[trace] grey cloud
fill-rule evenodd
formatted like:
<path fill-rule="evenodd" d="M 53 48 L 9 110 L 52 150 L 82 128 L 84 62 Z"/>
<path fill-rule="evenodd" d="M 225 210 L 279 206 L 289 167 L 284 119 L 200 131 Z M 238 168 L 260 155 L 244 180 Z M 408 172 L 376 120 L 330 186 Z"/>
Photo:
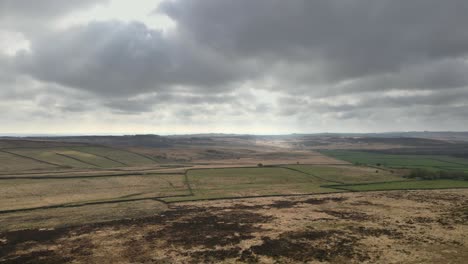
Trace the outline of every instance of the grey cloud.
<path fill-rule="evenodd" d="M 463 107 L 468 108 L 468 87 L 454 89 L 447 91 L 434 91 L 427 93 L 423 91 L 419 94 L 406 94 L 394 95 L 382 94 L 377 92 L 362 94 L 356 97 L 352 95 L 346 100 L 341 99 L 327 98 L 327 100 L 318 100 L 311 97 L 298 97 L 292 96 L 282 97 L 278 99 L 278 104 L 277 114 L 283 116 L 292 116 L 301 113 L 309 114 L 314 113 L 325 115 L 331 115 L 340 119 L 345 119 L 363 117 L 371 113 L 379 115 L 385 120 L 386 114 L 394 112 L 408 111 L 411 109 L 458 109 Z M 432 111 L 427 112 L 415 111 L 420 115 L 433 115 Z"/>
<path fill-rule="evenodd" d="M 16 30 L 27 33 L 34 36 L 39 35 L 50 26 L 49 24 L 58 18 L 74 11 L 88 8 L 99 3 L 107 2 L 109 0 L 82 0 L 78 1 L 56 0 L 38 0 L 34 1 L 26 0 L 0 0 L 0 22 L 3 28 L 11 30 Z"/>
<path fill-rule="evenodd" d="M 242 65 L 232 64 L 221 55 L 206 51 L 201 47 L 193 47 L 188 42 L 183 43 L 174 38 L 165 38 L 161 32 L 148 29 L 143 23 L 124 23 L 115 21 L 113 22 L 97 22 L 48 35 L 41 40 L 32 44 L 32 52 L 18 56 L 17 63 L 20 70 L 42 80 L 89 91 L 98 94 L 108 96 L 125 96 L 134 95 L 150 91 L 165 91 L 177 89 L 183 90 L 185 85 L 198 92 L 228 89 L 230 83 L 239 80 L 248 70 Z"/>
<path fill-rule="evenodd" d="M 138 114 L 144 112 L 150 112 L 159 108 L 166 108 L 175 105 L 191 107 L 195 105 L 205 105 L 232 104 L 236 104 L 237 98 L 233 95 L 229 94 L 211 95 L 196 95 L 188 94 L 166 93 L 162 93 L 160 94 L 144 94 L 131 98 L 122 98 L 106 100 L 104 98 L 104 105 L 120 113 L 129 114 Z"/>
<path fill-rule="evenodd" d="M 468 34 L 465 28 L 468 23 L 468 2 L 464 0 L 411 0 L 348 0 L 319 0 L 315 1 L 299 0 L 286 1 L 276 0 L 239 1 L 221 0 L 196 0 L 194 1 L 167 1 L 158 11 L 166 13 L 177 22 L 178 28 L 181 32 L 216 50 L 237 56 L 254 57 L 276 61 L 308 61 L 312 64 L 320 63 L 329 74 L 328 78 L 332 81 L 398 71 L 403 66 L 425 63 L 444 58 L 452 58 L 466 55 L 468 51 Z"/>
<path fill-rule="evenodd" d="M 13 17 L 16 19 L 22 18 L 21 19 L 33 17 L 41 17 L 60 16 L 72 10 L 89 6 L 104 1 L 100 0 L 86 0 L 74 1 L 52 0 L 41 0 L 37 1 L 23 0 L 0 0 L 0 17 Z"/>
<path fill-rule="evenodd" d="M 164 33 L 150 29 L 145 24 L 114 21 L 94 22 L 57 31 L 43 26 L 52 20 L 79 9 L 89 7 L 100 1 L 41 1 L 42 5 L 28 5 L 31 1 L 0 1 L 0 23 L 19 29 L 30 27 L 25 35 L 31 42 L 31 51 L 19 53 L 13 57 L 0 56 L 0 98 L 5 106 L 21 100 L 25 112 L 59 117 L 65 112 L 75 116 L 88 113 L 107 113 L 109 120 L 142 120 L 158 115 L 173 124 L 184 124 L 188 120 L 201 126 L 205 124 L 244 125 L 262 123 L 280 128 L 297 122 L 295 127 L 335 127 L 345 130 L 351 126 L 359 130 L 364 119 L 368 127 L 392 128 L 393 120 L 401 120 L 401 129 L 444 126 L 466 127 L 466 110 L 468 106 L 468 33 L 468 0 L 313 0 L 235 0 L 216 0 L 166 1 L 156 12 L 164 13 L 174 20 L 176 28 Z M 448 120 L 451 113 L 455 118 L 453 122 Z"/>

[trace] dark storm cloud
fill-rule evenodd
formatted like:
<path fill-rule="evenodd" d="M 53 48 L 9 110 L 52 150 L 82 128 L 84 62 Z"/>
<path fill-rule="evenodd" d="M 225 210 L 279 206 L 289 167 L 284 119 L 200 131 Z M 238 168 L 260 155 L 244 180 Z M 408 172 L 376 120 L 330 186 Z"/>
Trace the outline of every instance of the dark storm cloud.
<path fill-rule="evenodd" d="M 32 43 L 32 53 L 18 58 L 20 69 L 41 80 L 86 90 L 102 95 L 127 96 L 153 91 L 166 91 L 174 89 L 186 89 L 195 93 L 211 92 L 218 93 L 237 87 L 243 82 L 273 76 L 283 89 L 282 82 L 288 84 L 288 90 L 309 90 L 320 95 L 350 93 L 358 91 L 397 89 L 436 89 L 468 86 L 468 80 L 464 72 L 468 67 L 465 58 L 468 51 L 468 31 L 464 30 L 468 22 L 468 2 L 460 0 L 439 1 L 433 0 L 416 0 L 412 1 L 396 0 L 355 0 L 281 1 L 277 0 L 239 1 L 222 0 L 166 1 L 158 10 L 167 14 L 177 23 L 176 31 L 166 35 L 138 23 L 105 22 L 93 23 L 50 34 Z M 317 88 L 317 84 L 327 85 L 331 89 Z M 285 65 L 277 71 L 276 65 Z M 336 85 L 349 80 L 345 85 Z"/>
<path fill-rule="evenodd" d="M 41 80 L 86 90 L 108 96 L 133 95 L 149 91 L 158 91 L 171 89 L 175 86 L 191 86 L 201 90 L 212 90 L 221 89 L 219 85 L 226 89 L 231 81 L 240 80 L 247 71 L 238 64 L 231 64 L 222 54 L 218 54 L 176 39 L 164 37 L 161 32 L 149 29 L 142 23 L 123 23 L 115 21 L 113 22 L 96 22 L 83 26 L 75 27 L 63 32 L 53 33 L 32 44 L 32 52 L 18 56 L 18 67 L 23 71 L 28 73 Z"/>
<path fill-rule="evenodd" d="M 195 0 L 193 1 L 169 1 L 159 8 L 176 21 L 180 31 L 217 50 L 238 56 L 255 57 L 261 60 L 281 61 L 306 61 L 312 64 L 321 64 L 331 81 L 399 71 L 404 66 L 427 63 L 436 60 L 466 56 L 468 49 L 468 32 L 465 27 L 468 23 L 468 0 L 450 0 L 446 1 L 432 0 L 347 0 L 319 0 L 315 1 L 299 0 L 288 1 L 274 0 L 240 0 L 236 1 L 224 0 Z"/>
<path fill-rule="evenodd" d="M 173 105 L 183 105 L 192 107 L 195 105 L 204 105 L 235 104 L 237 100 L 235 96 L 227 94 L 213 95 L 193 95 L 187 94 L 165 93 L 159 94 L 145 94 L 132 98 L 125 98 L 113 99 L 105 101 L 103 105 L 126 114 L 130 113 L 137 114 L 143 112 L 150 112 L 156 109 L 163 108 L 167 108 Z"/>
<path fill-rule="evenodd" d="M 8 69 L 8 74 L 0 74 L 0 87 L 16 87 L 17 92 L 0 92 L 2 98 L 17 98 L 29 92 L 38 108 L 46 109 L 49 104 L 57 111 L 86 112 L 94 105 L 95 111 L 108 110 L 120 114 L 144 114 L 164 112 L 168 119 L 183 120 L 188 117 L 195 121 L 217 123 L 210 119 L 214 113 L 223 118 L 237 116 L 253 121 L 257 115 L 298 120 L 299 125 L 308 125 L 307 120 L 326 122 L 367 119 L 385 127 L 400 116 L 411 125 L 411 120 L 420 122 L 422 127 L 438 118 L 445 127 L 451 113 L 458 118 L 454 126 L 460 128 L 461 109 L 468 109 L 468 32 L 468 1 L 464 0 L 255 0 L 214 0 L 166 1 L 154 11 L 168 15 L 176 26 L 166 32 L 156 31 L 139 22 L 106 21 L 89 23 L 57 30 L 43 26 L 54 19 L 100 1 L 41 1 L 41 5 L 28 5 L 31 1 L 0 1 L 0 22 L 5 22 L 8 27 L 22 29 L 26 27 L 25 36 L 30 42 L 30 51 L 22 51 L 11 57 L 0 55 L 0 69 Z M 22 76 L 42 83 L 42 88 L 33 89 L 14 80 L 12 76 Z"/>

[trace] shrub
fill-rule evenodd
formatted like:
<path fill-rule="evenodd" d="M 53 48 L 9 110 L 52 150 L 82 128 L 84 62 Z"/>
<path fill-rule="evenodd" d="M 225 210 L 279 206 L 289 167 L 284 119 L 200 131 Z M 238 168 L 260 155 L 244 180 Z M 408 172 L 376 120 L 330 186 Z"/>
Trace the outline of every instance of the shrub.
<path fill-rule="evenodd" d="M 467 173 L 460 171 L 432 171 L 424 169 L 413 169 L 410 174 L 405 177 L 410 178 L 415 178 L 425 180 L 450 179 L 455 180 L 468 180 L 468 173 Z"/>

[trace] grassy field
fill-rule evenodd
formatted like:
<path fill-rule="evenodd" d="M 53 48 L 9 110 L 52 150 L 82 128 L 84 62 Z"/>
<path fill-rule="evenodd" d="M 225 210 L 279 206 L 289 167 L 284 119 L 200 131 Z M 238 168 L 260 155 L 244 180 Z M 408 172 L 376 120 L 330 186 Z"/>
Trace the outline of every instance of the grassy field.
<path fill-rule="evenodd" d="M 359 151 L 337 150 L 322 150 L 321 153 L 339 159 L 354 163 L 373 165 L 379 164 L 386 167 L 393 168 L 420 168 L 436 170 L 453 170 L 468 171 L 468 160 L 466 159 L 440 155 L 395 155 L 375 153 Z"/>
<path fill-rule="evenodd" d="M 376 183 L 344 185 L 335 185 L 334 188 L 338 188 L 343 190 L 356 191 L 372 191 L 395 190 L 406 190 L 429 189 L 438 189 L 461 188 L 468 188 L 468 181 L 446 180 L 421 180 L 419 181 L 402 181 L 392 182 Z"/>
<path fill-rule="evenodd" d="M 77 169 L 102 168 L 127 167 L 155 165 L 155 161 L 142 155 L 123 150 L 105 147 L 93 146 L 72 146 L 68 147 L 49 147 L 27 148 L 19 148 L 3 149 L 0 153 L 0 171 L 20 171 L 46 169 L 61 168 L 79 168 Z"/>
<path fill-rule="evenodd" d="M 278 151 L 250 152 L 247 144 L 232 154 L 228 148 L 181 153 L 161 147 L 156 149 L 169 157 L 156 163 L 157 153 L 142 151 L 138 148 L 124 149 L 75 143 L 68 145 L 46 142 L 23 142 L 15 148 L 13 144 L 0 142 L 0 186 L 0 262 L 23 263 L 41 262 L 48 263 L 102 263 L 104 256 L 113 258 L 109 262 L 148 263 L 291 263 L 330 262 L 377 263 L 387 260 L 397 263 L 410 259 L 412 263 L 442 263 L 447 251 L 457 258 L 448 262 L 463 263 L 466 259 L 466 207 L 468 196 L 468 181 L 454 180 L 417 180 L 405 178 L 412 168 L 468 171 L 468 160 L 446 156 L 390 155 L 358 151 L 323 151 L 328 157 L 315 153 Z"/>
<path fill-rule="evenodd" d="M 152 216 L 168 208 L 166 205 L 158 201 L 152 200 L 141 200 L 139 201 L 132 201 L 113 203 L 95 204 L 77 207 L 68 207 L 44 209 L 39 210 L 14 212 L 6 214 L 0 214 L 0 232 L 8 230 L 15 230 L 39 228 L 55 228 L 63 226 L 78 225 L 124 219 L 127 218 Z"/>
<path fill-rule="evenodd" d="M 5 152 L 0 152 L 0 171 L 7 171 L 5 172 L 25 170 L 23 171 L 32 170 L 51 169 L 56 168 L 56 165 L 48 164 L 34 160 L 18 156 Z"/>
<path fill-rule="evenodd" d="M 168 209 L 154 201 L 123 203 L 113 205 L 84 207 L 73 211 L 64 209 L 37 211 L 27 215 L 15 214 L 8 216 L 0 215 L 0 231 L 4 228 L 13 229 L 25 227 L 22 219 L 28 219 L 36 229 L 5 232 L 0 232 L 0 263 L 257 263 L 442 263 L 465 264 L 468 257 L 466 206 L 468 202 L 468 190 L 399 191 L 372 193 L 345 193 L 292 197 L 283 197 L 194 202 L 174 204 Z M 98 224 L 81 225 L 93 220 L 114 220 L 108 212 L 115 214 L 121 219 Z M 63 218 L 75 224 L 61 227 L 57 219 Z M 41 226 L 52 227 L 56 225 L 60 228 L 40 229 Z"/>
<path fill-rule="evenodd" d="M 103 156 L 98 156 L 94 154 L 89 153 L 75 150 L 61 150 L 57 151 L 58 154 L 72 159 L 78 160 L 87 164 L 91 165 L 95 167 L 106 168 L 118 167 L 125 166 L 125 164 L 116 160 L 114 160 L 107 158 Z"/>
<path fill-rule="evenodd" d="M 157 162 L 145 156 L 135 153 L 124 150 L 117 149 L 113 148 L 101 147 L 87 146 L 82 147 L 74 147 L 73 149 L 90 154 L 92 154 L 112 160 L 117 161 L 122 165 L 127 166 L 138 166 L 153 165 Z"/>
<path fill-rule="evenodd" d="M 9 152 L 17 154 L 22 156 L 29 157 L 36 160 L 46 162 L 50 164 L 54 164 L 57 166 L 72 168 L 96 168 L 96 166 L 82 161 L 65 156 L 60 154 L 61 151 L 66 151 L 66 149 L 58 148 L 42 148 L 34 149 L 16 149 L 8 150 Z"/>
<path fill-rule="evenodd" d="M 193 201 L 250 197 L 313 194 L 353 191 L 424 189 L 468 188 L 468 181 L 435 180 L 431 181 L 409 181 L 402 177 L 405 170 L 392 170 L 361 166 L 345 165 L 284 165 L 272 167 L 189 169 L 183 174 L 157 174 L 145 171 L 143 175 L 132 175 L 131 170 L 119 173 L 123 175 L 100 175 L 101 171 L 86 171 L 86 175 L 67 173 L 71 175 L 56 178 L 43 175 L 31 178 L 24 178 L 20 175 L 15 178 L 0 178 L 0 224 L 4 221 L 7 226 L 36 226 L 40 223 L 47 227 L 53 223 L 64 224 L 88 223 L 96 213 L 90 208 L 103 208 L 102 217 L 96 217 L 96 221 L 114 220 L 113 215 L 127 216 L 147 205 L 144 201 L 171 202 Z M 80 160 L 87 158 L 90 163 L 92 158 L 68 150 L 65 155 L 79 155 Z M 135 208 L 125 209 L 130 202 L 135 202 Z M 17 219 L 22 224 L 16 225 L 10 219 Z M 122 214 L 116 213 L 117 208 L 124 208 Z"/>
<path fill-rule="evenodd" d="M 204 169 L 188 170 L 187 176 L 193 191 L 193 197 L 169 198 L 166 201 L 207 199 L 229 197 L 257 196 L 268 195 L 311 193 L 337 192 L 337 190 L 319 187 L 327 182 L 307 174 L 285 168 L 271 167 L 265 167 L 261 168 L 236 168 L 214 169 Z"/>
<path fill-rule="evenodd" d="M 361 183 L 370 182 L 393 181 L 401 180 L 404 178 L 401 177 L 402 173 L 398 171 L 385 170 L 361 166 L 328 166 L 306 165 L 290 165 L 286 167 L 303 172 L 322 179 L 327 181 L 341 183 Z"/>
<path fill-rule="evenodd" d="M 125 200 L 130 200 L 155 197 L 185 195 L 189 194 L 183 175 L 172 174 L 168 175 L 152 174 L 154 175 L 136 176 L 100 177 L 94 178 L 90 177 L 82 178 L 56 179 L 6 179 L 0 180 L 0 211 L 23 209 L 62 205 L 79 205 L 88 203 L 105 202 L 111 202 Z"/>

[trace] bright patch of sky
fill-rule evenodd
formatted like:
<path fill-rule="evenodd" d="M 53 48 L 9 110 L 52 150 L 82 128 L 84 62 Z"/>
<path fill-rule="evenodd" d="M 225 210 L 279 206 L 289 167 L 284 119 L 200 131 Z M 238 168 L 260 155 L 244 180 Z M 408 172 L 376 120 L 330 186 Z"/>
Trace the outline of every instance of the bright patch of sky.
<path fill-rule="evenodd" d="M 64 29 L 72 26 L 84 24 L 94 21 L 102 21 L 117 20 L 127 22 L 133 22 L 135 21 L 143 23 L 149 28 L 166 32 L 175 26 L 174 21 L 164 14 L 156 13 L 154 11 L 163 0 L 145 0 L 131 1 L 131 5 L 129 0 L 110 0 L 110 1 L 99 4 L 89 9 L 71 13 L 59 20 L 56 25 L 60 29 Z"/>
<path fill-rule="evenodd" d="M 28 51 L 30 48 L 30 44 L 29 42 L 22 33 L 9 31 L 0 29 L 0 53 L 2 53 L 9 56 L 13 56 L 18 52 L 23 50 L 24 51 Z"/>

